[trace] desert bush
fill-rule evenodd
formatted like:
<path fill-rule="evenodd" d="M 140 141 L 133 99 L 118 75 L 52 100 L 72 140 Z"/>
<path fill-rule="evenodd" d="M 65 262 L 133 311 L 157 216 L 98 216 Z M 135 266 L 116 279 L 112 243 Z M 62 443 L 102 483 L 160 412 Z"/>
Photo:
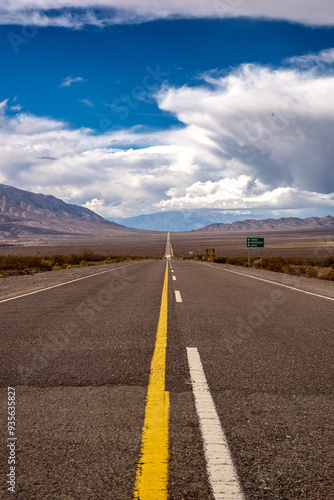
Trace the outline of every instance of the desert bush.
<path fill-rule="evenodd" d="M 271 258 L 263 258 L 263 268 L 271 271 L 278 272 L 282 272 L 283 268 L 285 264 L 285 260 L 281 257 L 275 257 Z"/>
<path fill-rule="evenodd" d="M 82 255 L 74 254 L 72 254 L 69 258 L 68 256 L 67 264 L 70 265 L 79 265 L 82 260 Z"/>
<path fill-rule="evenodd" d="M 329 267 L 334 268 L 334 256 L 330 256 L 326 258 L 325 258 L 322 264 L 325 267 Z"/>
<path fill-rule="evenodd" d="M 243 266 L 248 265 L 248 258 L 244 256 L 240 256 L 236 257 L 228 257 L 226 261 L 226 263 L 232 265 L 236 265 Z"/>
<path fill-rule="evenodd" d="M 62 267 L 66 266 L 67 260 L 65 256 L 61 255 L 54 255 L 51 257 L 53 261 L 53 265 L 56 266 Z"/>
<path fill-rule="evenodd" d="M 99 263 L 116 263 L 131 260 L 138 260 L 143 258 L 139 256 L 109 256 L 99 255 L 92 252 L 85 251 L 83 254 L 72 254 L 71 256 L 55 255 L 49 257 L 43 256 L 0 256 L 0 274 L 3 276 L 11 275 L 30 274 L 36 272 L 48 271 L 54 269 L 64 268 L 74 266 L 80 266 L 95 265 Z"/>
<path fill-rule="evenodd" d="M 263 258 L 263 269 L 272 271 L 285 273 L 296 276 L 305 276 L 311 278 L 317 278 L 334 281 L 334 255 L 326 258 L 311 257 L 309 258 L 285 258 L 278 256 L 280 257 L 267 257 Z M 213 260 L 218 263 L 225 263 L 235 265 L 248 266 L 248 258 L 245 256 L 238 257 L 230 257 L 226 258 L 222 257 L 217 257 Z M 260 268 L 261 261 L 259 257 L 251 257 L 251 267 L 256 268 Z"/>
<path fill-rule="evenodd" d="M 313 267 L 322 265 L 322 259 L 321 259 L 317 257 L 313 257 L 305 259 L 305 265 L 309 266 L 313 266 Z"/>
<path fill-rule="evenodd" d="M 334 281 L 334 269 L 330 269 L 330 270 L 322 275 L 321 278 L 322 279 L 333 281 Z"/>
<path fill-rule="evenodd" d="M 217 257 L 219 256 L 213 258 L 213 262 L 225 264 L 227 261 L 227 257 Z"/>
<path fill-rule="evenodd" d="M 318 276 L 318 272 L 314 265 L 310 265 L 312 266 L 307 267 L 305 272 L 305 276 L 311 278 L 317 278 Z"/>
<path fill-rule="evenodd" d="M 284 266 L 283 271 L 284 272 L 291 275 L 296 276 L 301 276 L 305 275 L 306 271 L 308 268 L 304 266 L 298 265 L 294 265 L 290 264 L 286 266 Z"/>

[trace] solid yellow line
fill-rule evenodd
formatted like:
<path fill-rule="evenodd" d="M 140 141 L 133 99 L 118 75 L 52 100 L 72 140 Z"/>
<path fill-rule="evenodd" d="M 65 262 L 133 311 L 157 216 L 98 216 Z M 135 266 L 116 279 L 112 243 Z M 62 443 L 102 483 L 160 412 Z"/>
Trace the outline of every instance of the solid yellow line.
<path fill-rule="evenodd" d="M 166 263 L 165 275 L 162 296 L 159 320 L 157 331 L 155 348 L 151 364 L 151 369 L 146 402 L 145 417 L 142 438 L 141 457 L 137 467 L 136 482 L 134 497 L 141 500 L 162 500 L 167 499 L 168 459 L 168 430 L 169 408 L 169 393 L 165 391 L 165 376 L 167 333 L 168 276 L 168 263 Z"/>

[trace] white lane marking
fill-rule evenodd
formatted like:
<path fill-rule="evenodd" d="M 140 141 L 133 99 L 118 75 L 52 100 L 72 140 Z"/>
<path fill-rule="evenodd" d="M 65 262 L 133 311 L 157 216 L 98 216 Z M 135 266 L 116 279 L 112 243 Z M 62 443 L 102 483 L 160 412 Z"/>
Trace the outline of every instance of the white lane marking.
<path fill-rule="evenodd" d="M 104 271 L 87 276 L 79 278 L 55 285 L 34 291 L 30 292 L 17 296 L 1 300 L 0 299 L 0 303 L 2 303 L 17 299 L 34 294 L 38 293 L 58 287 L 89 278 L 106 273 L 114 271 L 128 267 L 132 265 L 133 264 L 127 264 L 127 265 Z"/>
<path fill-rule="evenodd" d="M 186 348 L 192 386 L 197 414 L 199 419 L 204 448 L 209 480 L 216 500 L 243 500 L 244 496 L 241 489 L 225 435 L 222 429 L 215 405 L 209 389 L 197 348 Z"/>
<path fill-rule="evenodd" d="M 171 270 L 172 273 L 174 273 L 174 270 Z"/>
<path fill-rule="evenodd" d="M 176 280 L 176 276 L 173 275 L 172 278 L 174 280 Z"/>
<path fill-rule="evenodd" d="M 167 235 L 166 247 L 165 252 L 165 256 L 167 260 L 170 260 L 171 256 L 170 241 L 170 232 L 168 232 Z"/>
<path fill-rule="evenodd" d="M 287 285 L 279 283 L 273 281 L 258 277 L 252 276 L 242 273 L 236 271 L 228 270 L 224 268 L 218 268 L 219 270 L 228 272 L 240 275 L 246 277 L 263 281 L 280 286 L 294 290 L 300 292 L 310 295 L 322 298 L 329 300 L 334 301 L 334 298 L 310 292 L 303 290 Z M 208 267 L 216 268 L 216 266 L 213 266 L 205 263 L 205 265 L 210 266 Z"/>
<path fill-rule="evenodd" d="M 179 303 L 183 302 L 182 299 L 180 292 L 181 291 L 175 290 L 175 296 L 176 302 L 181 302 Z"/>

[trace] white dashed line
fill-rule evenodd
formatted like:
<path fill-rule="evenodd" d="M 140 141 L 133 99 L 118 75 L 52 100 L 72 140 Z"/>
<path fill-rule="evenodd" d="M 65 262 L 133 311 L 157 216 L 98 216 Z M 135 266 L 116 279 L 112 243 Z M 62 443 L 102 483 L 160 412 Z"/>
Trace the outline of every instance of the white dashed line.
<path fill-rule="evenodd" d="M 172 279 L 175 280 L 176 280 L 176 278 L 173 274 Z"/>
<path fill-rule="evenodd" d="M 199 419 L 207 466 L 208 473 L 215 500 L 243 500 L 244 498 L 232 460 L 225 435 L 222 429 L 214 402 L 210 393 L 197 348 L 187 348 L 187 353 L 192 386 L 194 395 L 197 414 Z"/>
<path fill-rule="evenodd" d="M 175 290 L 175 296 L 176 302 L 181 302 L 179 303 L 183 302 L 182 299 L 180 292 L 181 291 Z"/>
<path fill-rule="evenodd" d="M 236 274 L 258 280 L 263 281 L 280 286 L 307 294 L 333 301 L 334 301 L 334 298 L 311 292 L 310 292 L 300 289 L 287 285 L 276 282 L 262 278 L 257 277 L 242 273 L 235 271 L 229 270 L 224 268 L 220 268 L 219 270 Z M 216 266 L 213 266 L 209 264 L 204 264 L 210 266 L 208 267 L 216 268 Z"/>
<path fill-rule="evenodd" d="M 174 273 L 174 270 L 171 270 L 172 273 Z"/>

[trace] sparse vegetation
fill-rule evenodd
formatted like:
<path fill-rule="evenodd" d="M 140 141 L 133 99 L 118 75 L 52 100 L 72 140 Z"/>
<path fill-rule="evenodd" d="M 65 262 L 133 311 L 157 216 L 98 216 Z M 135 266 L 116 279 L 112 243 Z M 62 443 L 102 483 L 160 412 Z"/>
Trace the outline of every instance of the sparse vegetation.
<path fill-rule="evenodd" d="M 334 281 L 334 256 L 330 256 L 325 258 L 309 257 L 311 258 L 298 258 L 288 257 L 284 258 L 280 256 L 276 257 L 263 258 L 262 267 L 264 269 L 275 272 L 279 272 L 297 276 L 302 276 L 327 280 Z M 237 256 L 231 257 L 217 256 L 212 259 L 204 255 L 197 255 L 192 257 L 181 257 L 181 259 L 190 260 L 212 261 L 216 263 L 234 265 L 246 267 L 248 266 L 248 256 Z M 251 257 L 250 262 L 252 268 L 260 268 L 261 264 L 261 260 L 259 256 L 255 257 Z"/>
<path fill-rule="evenodd" d="M 122 262 L 132 260 L 139 260 L 143 258 L 138 256 L 112 256 L 100 255 L 90 251 L 85 251 L 80 254 L 73 254 L 69 256 L 63 255 L 41 256 L 0 256 L 0 276 L 3 277 L 11 275 L 23 275 L 66 268 L 87 266 Z"/>
<path fill-rule="evenodd" d="M 318 258 L 314 257 L 310 258 L 289 258 L 277 257 L 263 258 L 262 268 L 270 271 L 286 273 L 292 275 L 323 279 L 334 281 L 334 255 L 326 258 Z M 248 267 L 248 257 L 244 256 L 245 257 L 216 257 L 212 260 L 217 263 L 223 263 Z M 260 257 L 253 257 L 250 259 L 251 267 L 256 268 L 260 268 L 261 262 Z"/>

